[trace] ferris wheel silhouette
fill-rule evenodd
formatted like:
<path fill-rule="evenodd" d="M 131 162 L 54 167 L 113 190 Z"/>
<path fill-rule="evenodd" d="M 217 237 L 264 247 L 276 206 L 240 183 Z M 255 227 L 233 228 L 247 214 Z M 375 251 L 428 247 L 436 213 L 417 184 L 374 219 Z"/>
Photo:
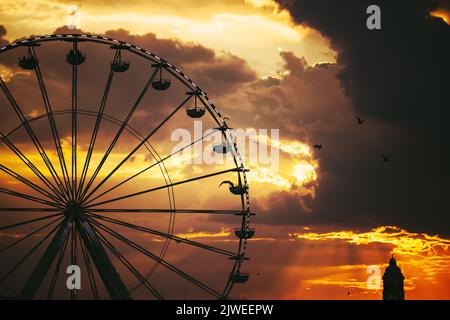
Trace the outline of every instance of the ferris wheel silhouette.
<path fill-rule="evenodd" d="M 138 298 L 171 299 L 169 288 L 155 285 L 153 281 L 160 270 L 174 275 L 206 296 L 219 299 L 227 298 L 235 284 L 247 282 L 249 275 L 241 271 L 248 241 L 256 232 L 250 226 L 249 186 L 243 161 L 226 120 L 208 97 L 185 73 L 161 57 L 135 45 L 107 37 L 87 34 L 56 34 L 21 40 L 0 48 L 0 64 L 4 56 L 16 57 L 20 68 L 35 78 L 42 100 L 33 102 L 44 106 L 45 113 L 30 116 L 20 105 L 7 80 L 0 78 L 0 85 L 8 103 L 1 108 L 10 108 L 20 124 L 7 131 L 0 127 L 0 147 L 11 155 L 0 159 L 0 171 L 9 179 L 3 179 L 0 194 L 5 200 L 0 199 L 0 235 L 16 235 L 0 242 L 0 254 L 3 264 L 0 275 L 0 284 L 3 296 L 26 299 L 101 298 L 122 299 Z M 151 140 L 159 131 L 166 130 L 170 119 L 182 112 L 187 119 L 208 118 L 218 128 L 224 145 L 212 151 L 230 156 L 234 165 L 211 173 L 191 176 L 181 180 L 172 180 L 166 162 L 176 154 L 201 142 L 203 137 L 167 155 L 160 156 Z M 176 214 L 186 219 L 193 216 L 226 216 L 237 223 L 232 250 L 178 236 L 174 232 Z M 94 89 L 83 93 L 79 87 L 79 72 L 89 60 L 89 55 L 82 52 L 90 46 L 102 46 L 110 50 L 112 59 L 103 58 L 109 64 L 107 80 L 97 110 L 88 110 L 79 106 L 79 95 L 95 95 Z M 182 245 L 200 250 L 203 254 L 219 256 L 230 263 L 230 269 L 227 273 L 219 272 L 213 277 L 224 278 L 224 287 L 218 288 L 183 270 L 181 266 L 165 258 L 170 246 L 175 252 L 184 250 Z M 223 176 L 230 189 L 219 188 L 227 200 L 236 199 L 238 209 L 198 208 L 177 208 L 175 187 L 186 186 L 195 189 L 195 183 Z M 49 46 L 69 49 L 65 57 L 55 56 L 50 59 L 64 59 L 71 76 L 67 80 L 71 88 L 71 108 L 55 108 L 48 93 L 41 47 Z M 112 85 L 116 77 L 131 72 L 132 63 L 124 57 L 143 60 L 150 70 L 144 86 L 139 89 L 136 83 L 128 83 L 139 93 L 129 108 L 121 110 L 127 115 L 121 119 L 108 114 L 108 100 L 113 92 L 120 90 Z M 174 83 L 185 89 L 179 103 L 155 126 L 145 133 L 133 127 L 131 118 L 142 108 L 142 99 L 152 91 L 161 95 L 178 96 L 173 90 Z M 79 266 L 89 281 L 89 298 L 76 290 L 67 291 L 61 275 L 67 264 Z M 130 192 L 128 187 L 153 169 L 158 169 L 160 184 Z M 134 238 L 138 233 L 158 238 L 159 249 L 151 250 Z M 130 164 L 143 149 L 154 162 L 141 169 Z M 148 216 L 159 224 L 165 220 L 166 228 L 162 230 L 144 223 L 136 223 L 134 217 Z M 129 148 L 118 160 L 111 161 L 115 150 L 122 150 Z M 152 263 L 147 268 L 138 267 L 145 258 Z M 70 139 L 65 140 L 60 132 L 70 129 Z M 189 259 L 191 264 L 196 266 L 198 256 L 192 255 Z M 118 174 L 126 165 L 128 174 L 126 178 Z M 15 143 L 18 136 L 27 138 L 26 143 Z M 51 143 L 41 141 L 45 130 Z M 163 207 L 143 206 L 147 204 L 164 203 Z M 85 155 L 80 150 L 80 145 L 87 145 Z M 130 201 L 136 201 L 136 206 L 130 206 Z M 101 131 L 105 125 L 110 129 Z M 130 147 L 130 138 L 135 144 Z"/>

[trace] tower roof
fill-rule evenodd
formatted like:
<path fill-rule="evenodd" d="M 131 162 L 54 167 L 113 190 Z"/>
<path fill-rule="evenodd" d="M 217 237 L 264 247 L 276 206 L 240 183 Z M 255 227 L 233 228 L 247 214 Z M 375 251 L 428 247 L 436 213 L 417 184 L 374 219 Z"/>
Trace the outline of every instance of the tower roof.
<path fill-rule="evenodd" d="M 393 255 L 392 255 L 390 259 L 388 267 L 387 267 L 383 276 L 383 279 L 389 279 L 387 278 L 394 279 L 399 279 L 403 280 L 404 278 L 403 274 L 402 274 L 401 270 L 398 266 L 396 261 Z"/>
<path fill-rule="evenodd" d="M 390 266 L 396 267 L 397 265 L 397 263 L 392 253 L 389 263 L 389 267 Z"/>

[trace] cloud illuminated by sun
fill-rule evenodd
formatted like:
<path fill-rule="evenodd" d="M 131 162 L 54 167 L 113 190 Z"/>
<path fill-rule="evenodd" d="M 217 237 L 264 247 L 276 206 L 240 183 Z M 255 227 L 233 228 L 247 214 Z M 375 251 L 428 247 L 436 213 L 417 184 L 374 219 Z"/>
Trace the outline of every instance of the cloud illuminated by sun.
<path fill-rule="evenodd" d="M 0 76 L 3 80 L 5 82 L 9 82 L 13 76 L 27 75 L 31 75 L 31 71 L 21 69 L 15 70 L 11 70 L 13 69 L 9 68 L 2 64 L 0 64 Z"/>
<path fill-rule="evenodd" d="M 301 161 L 303 162 L 294 165 L 294 172 L 293 174 L 296 180 L 295 182 L 298 184 L 304 184 L 315 181 L 317 178 L 317 174 L 315 170 L 315 166 L 311 163 L 305 161 Z"/>
<path fill-rule="evenodd" d="M 412 233 L 395 226 L 383 226 L 375 228 L 368 232 L 358 233 L 354 231 L 340 231 L 325 233 L 294 233 L 290 235 L 297 238 L 312 240 L 319 240 L 340 239 L 352 244 L 361 245 L 378 242 L 390 244 L 394 245 L 393 252 L 404 255 L 410 255 L 431 256 L 436 255 L 440 250 L 449 251 L 450 247 L 450 240 L 442 238 L 438 236 L 432 236 L 422 233 Z"/>
<path fill-rule="evenodd" d="M 345 231 L 335 231 L 322 233 L 314 232 L 308 232 L 294 233 L 288 234 L 293 238 L 310 240 L 311 241 L 324 241 L 341 240 L 353 245 L 362 246 L 377 243 L 392 245 L 392 253 L 396 255 L 397 260 L 399 260 L 405 265 L 409 265 L 420 269 L 429 280 L 432 282 L 437 274 L 447 273 L 450 263 L 450 240 L 442 237 L 429 235 L 425 233 L 413 233 L 395 226 L 381 226 L 367 232 Z"/>
<path fill-rule="evenodd" d="M 266 144 L 274 152 L 279 152 L 279 165 L 274 167 L 266 166 L 253 166 L 250 161 L 250 171 L 249 176 L 252 182 L 263 184 L 268 188 L 264 191 L 285 190 L 295 192 L 301 196 L 310 196 L 314 199 L 318 185 L 318 180 L 319 162 L 315 157 L 309 145 L 303 142 L 296 140 L 273 140 L 267 138 L 259 140 L 259 143 Z"/>
<path fill-rule="evenodd" d="M 193 231 L 185 233 L 180 233 L 175 235 L 181 238 L 188 239 L 209 238 L 220 238 L 227 237 L 231 235 L 231 232 L 226 228 L 222 227 L 220 231 L 216 232 L 199 231 L 197 232 Z"/>
<path fill-rule="evenodd" d="M 450 20 L 450 16 L 449 12 L 448 12 L 441 10 L 438 10 L 431 12 L 431 16 L 442 18 L 447 24 L 450 24 L 449 22 Z"/>

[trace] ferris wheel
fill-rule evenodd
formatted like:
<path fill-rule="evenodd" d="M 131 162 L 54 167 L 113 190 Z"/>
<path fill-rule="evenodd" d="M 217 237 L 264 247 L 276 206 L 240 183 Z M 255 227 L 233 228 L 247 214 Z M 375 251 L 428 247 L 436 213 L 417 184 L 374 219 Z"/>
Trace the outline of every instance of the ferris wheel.
<path fill-rule="evenodd" d="M 250 226 L 249 186 L 243 161 L 228 123 L 204 91 L 183 72 L 163 58 L 138 46 L 108 37 L 88 34 L 54 34 L 17 41 L 0 48 L 0 64 L 9 65 L 14 61 L 14 87 L 3 73 L 0 84 L 2 90 L 0 131 L 0 296 L 27 299 L 133 299 L 227 298 L 235 284 L 245 283 L 250 275 L 240 270 L 247 258 L 246 247 L 255 232 Z M 204 142 L 206 134 L 168 153 L 161 135 L 174 129 L 174 118 L 178 124 L 188 125 L 198 119 L 220 135 L 222 143 L 214 146 L 211 152 L 230 158 L 231 162 L 212 166 L 212 171 L 200 170 L 193 165 L 177 169 L 176 175 L 169 161 L 179 154 Z M 210 221 L 235 226 L 231 232 L 224 232 L 227 241 L 210 241 L 175 232 L 178 221 L 196 231 L 196 224 Z M 68 289 L 66 267 L 78 266 L 82 281 L 82 287 Z M 103 71 L 107 72 L 101 85 L 92 79 Z M 58 72 L 66 77 L 55 80 L 51 78 Z M 125 88 L 133 88 L 126 95 L 120 92 Z M 89 63 L 90 56 L 95 57 L 95 63 Z M 159 108 L 155 101 L 168 107 Z M 25 82 L 19 89 L 17 82 Z M 61 99 L 67 95 L 67 104 Z M 53 99 L 52 92 L 59 95 Z"/>

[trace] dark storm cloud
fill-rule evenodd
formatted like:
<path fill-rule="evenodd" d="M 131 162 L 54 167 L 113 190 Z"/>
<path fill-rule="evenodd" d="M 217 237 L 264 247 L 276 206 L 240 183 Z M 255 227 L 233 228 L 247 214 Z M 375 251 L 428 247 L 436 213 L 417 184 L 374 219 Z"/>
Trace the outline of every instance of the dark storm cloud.
<path fill-rule="evenodd" d="M 356 110 L 365 114 L 390 120 L 407 121 L 421 119 L 426 113 L 441 112 L 445 110 L 443 106 L 448 99 L 448 86 L 447 73 L 449 69 L 449 27 L 441 19 L 429 16 L 429 12 L 435 8 L 430 1 L 417 0 L 409 1 L 375 1 L 346 0 L 344 1 L 279 1 L 283 6 L 287 8 L 298 23 L 304 23 L 317 29 L 331 40 L 332 45 L 338 52 L 338 62 L 344 66 L 340 79 Z M 366 28 L 366 8 L 371 4 L 377 4 L 381 7 L 382 23 L 382 30 L 371 31 Z"/>
<path fill-rule="evenodd" d="M 229 53 L 219 56 L 211 49 L 195 43 L 186 43 L 176 39 L 159 39 L 154 33 L 149 33 L 142 36 L 136 35 L 132 35 L 126 30 L 120 29 L 105 32 L 105 35 L 116 39 L 120 39 L 149 49 L 154 53 L 163 57 L 168 61 L 184 70 L 200 87 L 204 88 L 209 94 L 218 95 L 226 94 L 244 83 L 250 82 L 256 79 L 256 72 L 250 68 L 245 60 Z"/>
<path fill-rule="evenodd" d="M 292 15 L 297 23 L 311 26 L 329 38 L 337 53 L 338 64 L 343 68 L 337 75 L 355 113 L 369 119 L 359 132 L 355 134 L 351 115 L 345 129 L 338 129 L 332 125 L 320 131 L 312 129 L 311 134 L 322 139 L 325 149 L 321 151 L 320 158 L 322 175 L 317 197 L 312 206 L 312 212 L 302 214 L 297 199 L 290 194 L 281 194 L 279 215 L 285 217 L 284 222 L 296 223 L 323 223 L 366 226 L 377 224 L 395 224 L 414 229 L 448 234 L 450 224 L 447 192 L 450 188 L 449 177 L 450 150 L 446 132 L 449 110 L 450 29 L 441 19 L 430 16 L 429 12 L 437 7 L 429 1 L 362 1 L 358 0 L 338 1 L 279 1 Z M 366 28 L 366 7 L 371 4 L 379 4 L 382 12 L 382 30 L 370 31 Z M 382 153 L 392 153 L 393 161 L 384 167 L 377 157 Z M 285 57 L 288 68 L 300 68 L 297 60 Z M 261 219 L 277 220 L 276 216 L 263 215 Z M 325 131 L 336 132 L 332 139 Z"/>
<path fill-rule="evenodd" d="M 233 120 L 241 127 L 270 128 L 279 128 L 282 139 L 295 139 L 310 143 L 310 136 L 315 132 L 323 131 L 324 125 L 330 125 L 334 128 L 333 122 L 343 117 L 344 113 L 349 111 L 346 100 L 339 87 L 339 83 L 336 79 L 336 74 L 339 68 L 335 65 L 330 65 L 327 70 L 318 66 L 310 67 L 304 59 L 297 57 L 291 52 L 279 52 L 283 63 L 279 78 L 270 77 L 258 80 L 248 85 L 242 91 L 237 93 L 240 105 L 250 104 L 245 107 L 248 112 Z M 232 105 L 232 102 L 224 102 L 225 105 Z"/>
<path fill-rule="evenodd" d="M 440 9 L 444 10 L 448 13 L 450 13 L 450 0 L 437 0 L 436 3 L 438 9 Z"/>

